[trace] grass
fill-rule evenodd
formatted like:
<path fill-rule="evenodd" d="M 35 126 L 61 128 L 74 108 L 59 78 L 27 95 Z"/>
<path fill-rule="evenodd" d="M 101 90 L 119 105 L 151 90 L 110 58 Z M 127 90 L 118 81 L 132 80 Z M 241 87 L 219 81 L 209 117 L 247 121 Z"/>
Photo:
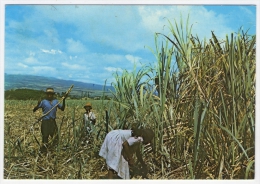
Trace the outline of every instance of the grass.
<path fill-rule="evenodd" d="M 86 101 L 68 100 L 65 112 L 58 112 L 57 120 L 60 134 L 60 148 L 53 154 L 48 155 L 49 160 L 44 160 L 37 156 L 38 145 L 36 140 L 40 138 L 39 124 L 34 127 L 34 137 L 30 131 L 27 135 L 29 125 L 42 113 L 31 114 L 35 101 L 5 101 L 5 143 L 4 178 L 14 178 L 89 179 L 97 179 L 99 175 L 104 175 L 106 171 L 104 162 L 97 154 L 99 149 L 106 134 L 106 111 L 109 117 L 109 130 L 120 128 L 145 127 L 152 128 L 156 134 L 151 147 L 144 148 L 143 152 L 149 169 L 149 179 L 253 179 L 255 174 L 255 79 L 256 61 L 255 57 L 256 37 L 240 30 L 236 35 L 232 33 L 221 40 L 212 32 L 212 39 L 200 41 L 196 36 L 192 36 L 192 30 L 187 19 L 186 24 L 174 22 L 169 22 L 170 35 L 155 34 L 156 50 L 152 51 L 157 61 L 155 68 L 145 66 L 139 70 L 131 72 L 125 71 L 121 74 L 115 73 L 114 77 L 116 82 L 112 84 L 115 89 L 113 93 L 114 99 L 91 101 L 94 111 L 98 118 L 93 141 L 85 147 L 80 144 L 81 137 L 83 108 Z"/>
<path fill-rule="evenodd" d="M 102 142 L 103 138 L 96 136 L 92 143 L 81 147 L 80 132 L 80 128 L 82 128 L 82 119 L 84 111 L 83 105 L 87 102 L 76 100 L 67 100 L 67 106 L 64 112 L 60 111 L 57 112 L 57 123 L 59 128 L 60 140 L 59 146 L 56 151 L 52 152 L 44 158 L 39 157 L 38 152 L 39 148 L 36 139 L 41 143 L 40 127 L 40 123 L 34 126 L 34 132 L 35 138 L 29 128 L 41 115 L 41 111 L 37 111 L 35 114 L 31 111 L 35 105 L 36 101 L 27 101 L 7 100 L 5 103 L 5 123 L 4 174 L 4 178 L 9 179 L 58 179 L 74 179 L 78 178 L 91 179 L 99 177 L 96 173 L 97 170 L 101 171 L 104 164 L 103 160 L 97 156 L 98 147 Z M 96 110 L 94 110 L 98 118 L 98 125 L 96 126 L 99 131 L 104 131 L 104 125 L 102 115 Z M 101 104 L 101 102 L 92 101 L 93 107 L 98 109 Z M 92 166 L 88 164 L 95 161 L 96 163 Z M 20 143 L 16 141 L 20 139 Z M 98 166 L 101 168 L 94 168 Z"/>
<path fill-rule="evenodd" d="M 157 66 L 146 71 L 143 67 L 139 72 L 150 77 L 148 81 L 144 84 L 132 79 L 132 74 L 124 73 L 116 78 L 123 83 L 116 90 L 116 95 L 120 94 L 121 98 L 116 101 L 123 106 L 121 112 L 124 116 L 122 122 L 130 119 L 134 122 L 146 127 L 151 127 L 155 130 L 154 149 L 154 157 L 160 167 L 161 178 L 175 168 L 167 166 L 172 165 L 183 169 L 183 175 L 188 179 L 202 179 L 206 178 L 233 179 L 254 178 L 255 138 L 254 128 L 255 124 L 255 53 L 256 39 L 255 35 L 249 35 L 241 29 L 236 36 L 232 33 L 223 40 L 219 40 L 212 31 L 212 39 L 200 41 L 198 37 L 193 37 L 187 20 L 186 25 L 169 22 L 171 35 L 164 35 L 159 33 L 155 35 L 156 48 L 153 52 L 157 60 Z M 141 86 L 147 90 L 141 92 L 136 86 Z M 145 105 L 142 103 L 145 95 Z M 154 96 L 156 89 L 158 96 Z M 151 88 L 150 84 L 156 84 Z"/>

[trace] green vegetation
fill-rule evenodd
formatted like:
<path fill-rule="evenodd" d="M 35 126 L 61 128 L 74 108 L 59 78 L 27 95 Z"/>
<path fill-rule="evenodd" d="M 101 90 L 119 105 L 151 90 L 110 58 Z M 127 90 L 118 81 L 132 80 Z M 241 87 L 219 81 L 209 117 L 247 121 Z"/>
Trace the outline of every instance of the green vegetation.
<path fill-rule="evenodd" d="M 144 67 L 137 71 L 130 72 L 125 71 L 120 75 L 116 73 L 112 100 L 93 100 L 93 109 L 98 118 L 96 128 L 93 134 L 93 140 L 86 146 L 80 146 L 82 125 L 81 121 L 83 112 L 83 107 L 86 101 L 80 100 L 68 100 L 65 112 L 59 112 L 57 120 L 60 138 L 59 149 L 46 159 L 39 158 L 36 153 L 39 146 L 35 140 L 40 138 L 39 124 L 35 127 L 33 132 L 25 132 L 29 128 L 27 124 L 33 121 L 42 114 L 38 112 L 34 116 L 22 116 L 30 113 L 36 102 L 31 100 L 20 102 L 11 100 L 5 101 L 5 165 L 4 178 L 28 178 L 77 179 L 97 179 L 106 174 L 106 167 L 103 159 L 97 156 L 98 151 L 106 134 L 106 118 L 105 114 L 107 110 L 109 117 L 109 130 L 120 128 L 131 128 L 135 126 L 151 127 L 156 133 L 152 146 L 152 152 L 149 147 L 144 149 L 145 159 L 149 169 L 149 179 L 253 179 L 255 175 L 255 108 L 256 36 L 239 30 L 237 34 L 232 33 L 223 40 L 218 39 L 212 31 L 212 39 L 200 41 L 198 37 L 193 36 L 187 19 L 186 25 L 168 22 L 171 35 L 155 34 L 156 48 L 153 52 L 157 60 L 156 68 Z M 138 179 L 142 176 L 134 176 Z M 18 108 L 13 108 L 15 104 Z"/>
<path fill-rule="evenodd" d="M 41 99 L 45 97 L 45 95 L 44 91 L 35 90 L 31 89 L 17 89 L 13 90 L 9 90 L 5 91 L 5 99 L 8 100 L 12 99 L 13 100 L 37 100 Z"/>
<path fill-rule="evenodd" d="M 5 91 L 5 100 L 40 100 L 45 98 L 45 92 L 41 90 L 27 89 L 13 89 Z M 96 90 L 91 92 L 93 97 L 92 98 L 95 99 L 100 99 L 102 98 L 107 100 L 111 98 L 111 95 L 106 92 L 100 91 L 101 90 Z M 75 99 L 90 98 L 90 97 L 85 96 L 73 95 L 70 94 L 69 97 L 71 99 Z M 57 98 L 61 98 L 59 97 L 63 96 L 64 92 L 60 92 L 62 93 L 56 93 L 55 96 Z"/>
<path fill-rule="evenodd" d="M 105 134 L 105 109 L 107 101 L 97 100 L 87 100 L 92 103 L 93 110 L 97 116 L 97 121 L 95 130 L 92 134 L 93 138 L 89 144 L 82 145 L 83 121 L 84 105 L 86 104 L 86 100 L 72 100 L 68 99 L 66 102 L 66 108 L 64 112 L 60 111 L 57 111 L 57 117 L 56 121 L 58 126 L 60 141 L 57 149 L 50 151 L 48 155 L 41 157 L 38 155 L 39 145 L 41 142 L 41 133 L 40 129 L 41 123 L 37 123 L 33 128 L 32 125 L 42 114 L 41 110 L 39 110 L 34 113 L 32 111 L 33 107 L 38 103 L 34 100 L 29 100 L 25 101 L 21 100 L 5 100 L 4 138 L 5 142 L 4 147 L 4 178 L 7 179 L 94 179 L 106 175 L 106 169 L 103 165 L 102 159 L 97 156 L 97 153 L 104 138 Z"/>
<path fill-rule="evenodd" d="M 130 123 L 129 127 L 135 126 L 133 122 L 146 127 L 152 127 L 156 133 L 154 144 L 154 156 L 150 163 L 158 163 L 157 168 L 161 178 L 167 178 L 176 169 L 180 169 L 184 178 L 191 179 L 203 179 L 208 178 L 217 179 L 235 179 L 254 178 L 255 140 L 255 78 L 256 62 L 255 55 L 256 39 L 255 35 L 251 36 L 241 30 L 236 34 L 227 35 L 225 40 L 218 40 L 214 33 L 209 41 L 205 40 L 201 41 L 196 37 L 192 36 L 188 21 L 185 26 L 181 23 L 172 25 L 169 21 L 171 35 L 156 34 L 155 39 L 158 47 L 154 53 L 158 61 L 157 67 L 150 70 L 142 69 L 137 74 L 124 72 L 121 76 L 116 76 L 117 82 L 114 86 L 116 91 L 114 106 L 119 120 L 118 127 L 122 127 L 126 122 Z M 141 77 L 150 75 L 150 80 L 142 83 Z M 150 84 L 155 81 L 156 86 L 151 90 Z M 153 96 L 156 89 L 160 96 Z M 162 43 L 157 40 L 162 39 Z"/>

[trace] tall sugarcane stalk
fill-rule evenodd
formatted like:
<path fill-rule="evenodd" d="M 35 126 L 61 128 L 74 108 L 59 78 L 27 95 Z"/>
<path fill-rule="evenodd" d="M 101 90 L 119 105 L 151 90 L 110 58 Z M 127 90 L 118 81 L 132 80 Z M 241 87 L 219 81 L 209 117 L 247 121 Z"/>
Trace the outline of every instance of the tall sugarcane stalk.
<path fill-rule="evenodd" d="M 183 114 L 187 117 L 188 122 L 193 128 L 194 137 L 188 141 L 194 145 L 191 149 L 193 153 L 192 159 L 187 162 L 191 165 L 189 170 L 191 178 L 202 178 L 205 162 L 212 156 L 221 163 L 217 166 L 219 171 L 214 177 L 228 177 L 223 174 L 223 167 L 226 165 L 231 178 L 236 177 L 244 172 L 238 174 L 232 169 L 231 165 L 235 165 L 244 158 L 246 162 L 250 164 L 249 169 L 253 164 L 251 159 L 254 154 L 252 150 L 254 144 L 254 127 L 254 109 L 255 65 L 255 59 L 253 50 L 255 46 L 255 36 L 250 37 L 245 34 L 239 35 L 235 40 L 232 33 L 230 40 L 227 38 L 224 42 L 226 47 L 222 46 L 213 31 L 212 34 L 212 41 L 202 44 L 199 40 L 192 37 L 186 29 L 187 36 L 183 37 L 178 28 L 171 26 L 173 40 L 168 36 L 162 35 L 172 43 L 176 50 L 175 54 L 179 69 L 173 76 L 177 76 L 182 82 L 178 89 L 179 98 L 175 100 L 175 104 L 180 104 L 180 100 L 182 105 L 178 105 L 176 110 L 180 116 L 183 109 L 182 118 L 184 121 Z M 237 153 L 241 152 L 244 155 L 237 161 Z M 246 95 L 240 96 L 249 89 L 251 96 Z M 177 144 L 180 140 L 177 135 L 175 142 L 176 146 L 183 147 Z M 193 111 L 193 116 L 190 116 L 186 111 Z M 215 127 L 209 126 L 209 122 L 217 126 Z M 209 138 L 208 130 L 213 134 Z M 230 142 L 231 147 L 230 151 L 227 146 Z M 203 154 L 207 150 L 210 154 L 207 155 Z M 246 110 L 244 104 L 248 104 Z M 241 143 L 241 135 L 244 141 Z M 167 83 L 167 80 L 160 83 Z M 166 99 L 173 99 L 173 96 Z M 248 99 L 246 103 L 242 101 Z M 252 134 L 247 134 L 249 130 Z M 211 147 L 207 147 L 208 142 Z M 214 147 L 216 144 L 221 146 Z M 227 161 L 231 158 L 231 162 Z M 223 79 L 222 75 L 226 76 Z M 204 141 L 204 144 L 199 143 Z M 205 139 L 207 140 L 205 145 Z"/>
<path fill-rule="evenodd" d="M 227 178 L 231 179 L 243 177 L 247 178 L 254 177 L 254 160 L 255 108 L 255 36 L 250 36 L 241 31 L 234 37 L 233 33 L 220 41 L 212 30 L 212 39 L 200 41 L 199 37 L 191 35 L 191 27 L 188 19 L 185 27 L 181 21 L 180 25 L 175 21 L 173 25 L 169 20 L 171 35 L 165 35 L 158 32 L 155 37 L 156 47 L 155 56 L 157 60 L 157 67 L 150 71 L 155 72 L 154 79 L 158 96 L 148 95 L 144 101 L 144 94 L 154 94 L 154 91 L 147 90 L 146 92 L 137 93 L 132 91 L 134 81 L 130 73 L 124 72 L 122 76 L 117 75 L 116 91 L 115 98 L 118 103 L 127 107 L 124 111 L 124 118 L 128 119 L 129 115 L 138 118 L 143 117 L 146 126 L 153 127 L 156 135 L 154 141 L 155 157 L 160 159 L 160 165 L 162 176 L 169 172 L 169 166 L 173 162 L 186 170 L 184 171 L 186 178 Z M 146 112 L 150 112 L 150 116 L 142 116 Z M 240 163 L 245 163 L 244 167 L 238 168 Z M 159 38 L 166 38 L 159 43 Z M 208 172 L 210 164 L 212 172 Z M 147 75 L 153 76 L 153 72 Z"/>

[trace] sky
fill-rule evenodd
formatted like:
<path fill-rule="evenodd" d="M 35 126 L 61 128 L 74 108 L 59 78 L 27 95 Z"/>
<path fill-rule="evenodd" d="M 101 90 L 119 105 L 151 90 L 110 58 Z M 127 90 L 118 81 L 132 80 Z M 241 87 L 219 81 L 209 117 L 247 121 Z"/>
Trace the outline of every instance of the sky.
<path fill-rule="evenodd" d="M 113 73 L 118 72 L 119 74 L 124 70 L 133 71 L 135 66 L 139 68 L 145 65 L 155 66 L 156 58 L 153 53 L 155 50 L 155 33 L 162 33 L 166 35 L 170 35 L 169 22 L 174 23 L 174 21 L 180 22 L 180 16 L 186 22 L 188 14 L 190 26 L 192 23 L 192 35 L 198 35 L 200 39 L 210 39 L 212 30 L 219 39 L 238 31 L 241 26 L 244 31 L 249 30 L 249 34 L 256 34 L 256 6 L 250 5 L 236 5 L 232 6 L 224 5 L 135 5 L 66 5 L 48 5 L 36 4 L 32 5 L 20 4 L 6 4 L 4 7 L 4 73 L 11 74 L 25 74 L 52 77 L 69 80 L 73 80 L 104 85 L 105 80 L 109 83 L 114 81 Z"/>
<path fill-rule="evenodd" d="M 118 72 L 119 74 L 124 70 L 132 71 L 135 65 L 139 68 L 143 65 L 155 65 L 156 59 L 151 50 L 155 50 L 155 43 L 154 39 L 155 33 L 163 33 L 169 36 L 170 32 L 168 20 L 173 23 L 175 21 L 180 22 L 180 14 L 185 21 L 189 13 L 190 18 L 189 22 L 193 25 L 192 34 L 197 35 L 202 39 L 210 39 L 212 30 L 219 39 L 236 32 L 241 27 L 245 30 L 249 29 L 249 34 L 256 34 L 256 6 L 251 4 L 256 4 L 259 11 L 259 1 L 250 0 L 246 1 L 239 0 L 229 1 L 231 0 L 208 1 L 210 5 L 201 4 L 193 5 L 177 5 L 175 0 L 170 1 L 172 5 L 164 5 L 160 2 L 161 5 L 148 5 L 147 3 L 136 5 L 131 4 L 127 5 L 83 5 L 82 1 L 79 5 L 72 5 L 71 1 L 67 1 L 69 5 L 42 5 L 40 1 L 25 0 L 18 1 L 12 0 L 1 0 L 0 19 L 1 24 L 0 28 L 1 38 L 0 52 L 1 88 L 4 89 L 3 73 L 14 74 L 27 74 L 73 80 L 104 85 L 105 79 L 108 83 L 114 81 L 113 73 Z M 3 105 L 0 105 L 0 116 L 4 117 Z M 259 128 L 256 126 L 256 139 L 259 140 Z M 4 95 L 3 90 L 1 90 L 1 98 L 0 103 L 3 104 Z M 256 158 L 256 168 L 259 174 L 259 162 Z M 257 148 L 260 144 L 256 144 L 256 155 L 260 155 Z M 225 5 L 226 3 L 237 4 L 232 6 Z M 256 122 L 259 120 L 258 113 L 256 113 Z M 3 123 L 0 123 L 0 129 L 3 130 Z M 258 97 L 255 104 L 260 104 Z M 61 1 L 57 0 L 50 3 L 57 3 Z M 23 2 L 32 5 L 19 4 Z M 256 176 L 259 182 L 259 175 Z M 247 2 L 252 5 L 246 5 Z M 195 3 L 199 1 L 191 1 Z M 199 2 L 206 2 L 205 0 Z"/>

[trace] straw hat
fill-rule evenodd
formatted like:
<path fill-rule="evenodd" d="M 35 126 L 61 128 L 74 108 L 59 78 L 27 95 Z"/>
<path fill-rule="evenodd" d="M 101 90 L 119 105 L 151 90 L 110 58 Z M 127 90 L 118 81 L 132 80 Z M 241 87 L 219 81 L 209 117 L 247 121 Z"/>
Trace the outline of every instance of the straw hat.
<path fill-rule="evenodd" d="M 85 106 L 84 107 L 84 108 L 88 107 L 92 108 L 92 107 L 91 103 L 87 102 Z"/>
<path fill-rule="evenodd" d="M 45 93 L 55 94 L 54 89 L 52 88 L 47 88 Z"/>

